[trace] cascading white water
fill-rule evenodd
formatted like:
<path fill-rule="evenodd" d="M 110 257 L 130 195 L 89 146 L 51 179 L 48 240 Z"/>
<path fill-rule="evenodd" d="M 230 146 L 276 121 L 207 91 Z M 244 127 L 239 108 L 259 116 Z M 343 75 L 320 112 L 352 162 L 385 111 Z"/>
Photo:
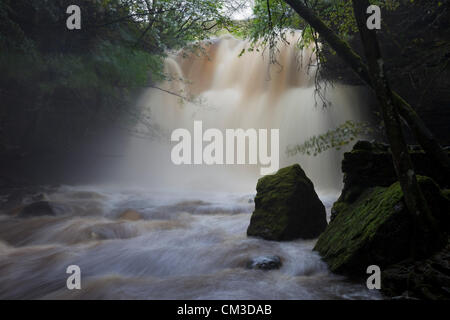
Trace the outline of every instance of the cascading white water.
<path fill-rule="evenodd" d="M 310 137 L 334 128 L 348 120 L 365 120 L 365 90 L 340 85 L 328 86 L 326 97 L 333 105 L 323 109 L 320 99 L 316 105 L 315 88 L 315 57 L 311 49 L 300 49 L 296 45 L 301 34 L 296 32 L 289 35 L 287 42 L 278 46 L 277 64 L 269 64 L 269 52 L 262 53 L 256 50 L 240 55 L 242 50 L 249 47 L 249 43 L 229 36 L 216 39 L 204 46 L 204 53 L 198 55 L 181 52 L 168 58 L 166 62 L 166 72 L 172 80 L 161 84 L 161 89 L 149 89 L 142 97 L 140 104 L 142 111 L 165 136 L 157 142 L 133 141 L 128 152 L 129 156 L 125 162 L 127 168 L 131 168 L 138 174 L 132 175 L 132 182 L 143 178 L 145 183 L 171 187 L 234 190 L 253 191 L 259 176 L 259 166 L 240 165 L 216 166 L 174 166 L 170 160 L 170 132 L 178 127 L 192 130 L 194 120 L 203 120 L 203 128 L 234 129 L 280 129 L 280 168 L 298 162 L 315 184 L 316 188 L 323 192 L 339 190 L 341 185 L 340 163 L 343 151 L 330 150 L 316 157 L 304 156 L 288 157 L 286 151 L 288 146 L 301 143 Z M 197 103 L 186 102 L 164 90 L 184 96 L 194 96 Z"/>
<path fill-rule="evenodd" d="M 283 152 L 287 145 L 301 142 L 309 136 L 323 132 L 349 119 L 363 119 L 361 106 L 364 96 L 355 88 L 337 86 L 327 93 L 334 106 L 327 109 L 314 106 L 313 68 L 308 75 L 306 64 L 311 56 L 309 51 L 300 52 L 293 46 L 283 45 L 280 49 L 279 63 L 283 67 L 269 66 L 267 58 L 256 52 L 237 57 L 247 43 L 225 36 L 206 48 L 207 56 L 182 58 L 182 53 L 167 59 L 166 70 L 175 80 L 161 84 L 162 89 L 184 95 L 192 94 L 204 100 L 202 104 L 183 103 L 175 96 L 156 89 L 149 89 L 141 99 L 142 118 L 148 115 L 162 137 L 152 140 L 132 139 L 121 172 L 121 183 L 113 185 L 89 186 L 66 186 L 42 191 L 55 210 L 55 215 L 22 219 L 14 216 L 21 208 L 0 214 L 0 298 L 103 299 L 356 299 L 380 298 L 378 293 L 330 273 L 318 254 L 312 251 L 315 241 L 271 242 L 245 236 L 254 205 L 252 201 L 259 173 L 258 166 L 174 166 L 170 159 L 169 133 L 175 128 L 192 128 L 193 120 L 203 120 L 206 128 L 280 128 L 280 167 L 299 161 L 314 182 L 328 213 L 340 183 L 340 152 L 329 151 L 316 158 L 305 157 L 287 158 Z M 282 268 L 267 272 L 245 268 L 248 260 L 263 255 L 279 255 L 283 263 Z M 78 264 L 82 273 L 82 290 L 66 289 L 66 267 Z M 22 205 L 32 202 L 32 198 L 25 198 Z M 332 195 L 326 195 L 331 188 Z"/>

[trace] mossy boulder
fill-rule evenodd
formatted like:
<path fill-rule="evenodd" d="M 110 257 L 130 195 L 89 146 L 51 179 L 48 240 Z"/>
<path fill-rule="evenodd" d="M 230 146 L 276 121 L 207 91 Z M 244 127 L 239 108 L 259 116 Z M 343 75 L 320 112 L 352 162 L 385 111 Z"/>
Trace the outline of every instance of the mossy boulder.
<path fill-rule="evenodd" d="M 318 237 L 325 229 L 327 225 L 325 208 L 315 191 L 313 183 L 298 164 L 297 164 L 292 166 L 281 169 L 275 174 L 266 176 L 260 179 L 257 184 L 257 194 L 255 200 L 255 208 L 247 232 L 247 236 L 254 236 L 263 238 L 267 240 L 286 241 L 300 238 L 309 239 Z"/>
<path fill-rule="evenodd" d="M 412 215 L 408 212 L 403 201 L 403 194 L 398 182 L 388 187 L 373 187 L 364 189 L 355 200 L 348 202 L 342 200 L 335 203 L 333 208 L 340 211 L 319 238 L 314 249 L 320 253 L 333 272 L 347 274 L 355 276 L 365 274 L 368 265 L 377 265 L 383 268 L 406 259 L 410 256 L 413 225 Z M 450 227 L 450 201 L 431 178 L 418 176 L 418 181 L 427 200 L 434 217 L 438 222 L 443 232 L 448 232 Z M 436 236 L 425 223 L 420 223 L 414 237 L 416 248 L 417 257 L 425 257 L 429 256 L 438 250 Z"/>

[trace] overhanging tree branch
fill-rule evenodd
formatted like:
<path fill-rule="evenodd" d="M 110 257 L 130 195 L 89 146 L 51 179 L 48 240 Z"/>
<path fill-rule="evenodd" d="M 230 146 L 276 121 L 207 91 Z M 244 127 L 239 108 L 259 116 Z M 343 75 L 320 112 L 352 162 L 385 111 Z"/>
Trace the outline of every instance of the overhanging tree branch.
<path fill-rule="evenodd" d="M 321 38 L 325 40 L 336 52 L 344 61 L 370 88 L 374 89 L 370 77 L 368 68 L 359 55 L 355 51 L 321 20 L 316 16 L 314 12 L 299 0 L 283 0 L 298 14 L 314 29 L 320 34 Z M 443 150 L 439 143 L 412 107 L 399 95 L 393 90 L 392 95 L 393 101 L 398 109 L 400 115 L 407 123 L 410 128 L 425 151 L 436 164 L 441 167 L 445 176 L 450 180 L 450 164 L 447 153 Z"/>
<path fill-rule="evenodd" d="M 371 82 L 379 102 L 382 116 L 385 124 L 385 129 L 391 148 L 394 167 L 404 196 L 405 203 L 413 219 L 413 231 L 411 235 L 411 256 L 415 258 L 416 250 L 416 243 L 415 234 L 420 218 L 427 222 L 439 240 L 439 231 L 429 209 L 427 202 L 418 183 L 410 155 L 404 138 L 398 113 L 398 109 L 394 102 L 392 91 L 388 80 L 386 76 L 384 62 L 379 45 L 378 38 L 375 30 L 369 30 L 366 25 L 367 17 L 366 10 L 370 5 L 369 0 L 352 0 L 354 13 L 357 23 L 369 69 Z"/>

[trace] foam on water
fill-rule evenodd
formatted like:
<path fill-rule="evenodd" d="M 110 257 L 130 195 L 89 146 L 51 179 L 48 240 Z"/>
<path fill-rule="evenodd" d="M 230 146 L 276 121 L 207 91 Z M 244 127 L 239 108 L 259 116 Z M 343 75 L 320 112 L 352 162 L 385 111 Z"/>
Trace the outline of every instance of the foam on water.
<path fill-rule="evenodd" d="M 40 217 L 25 219 L 3 215 L 0 227 L 0 298 L 20 298 L 93 299 L 97 298 L 158 299 L 355 299 L 379 298 L 377 294 L 336 275 L 331 274 L 316 252 L 311 251 L 315 241 L 271 242 L 245 236 L 254 205 L 252 201 L 254 194 L 225 193 L 160 193 L 139 189 L 120 189 L 102 187 L 63 187 L 47 196 L 50 201 L 59 203 L 68 209 L 65 213 L 52 217 Z M 281 269 L 267 272 L 245 269 L 248 260 L 263 255 L 279 255 L 284 263 Z M 70 291 L 65 288 L 67 276 L 65 269 L 71 264 L 79 265 L 82 271 L 82 291 Z M 120 212 L 135 209 L 141 216 L 140 220 L 132 221 L 120 219 Z M 88 201 L 94 201 L 97 206 L 87 206 Z M 330 197 L 325 203 L 333 202 Z"/>

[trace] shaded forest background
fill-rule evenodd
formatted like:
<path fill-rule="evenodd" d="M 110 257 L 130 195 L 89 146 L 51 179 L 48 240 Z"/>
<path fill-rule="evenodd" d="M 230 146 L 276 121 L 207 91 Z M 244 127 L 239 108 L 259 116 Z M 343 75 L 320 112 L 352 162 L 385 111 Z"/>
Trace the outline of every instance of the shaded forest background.
<path fill-rule="evenodd" d="M 143 89 L 167 78 L 164 72 L 164 58 L 169 51 L 187 48 L 195 54 L 201 54 L 199 42 L 227 32 L 242 38 L 247 38 L 270 47 L 283 40 L 283 34 L 287 28 L 305 29 L 305 40 L 317 41 L 301 19 L 282 1 L 255 1 L 254 17 L 246 21 L 233 21 L 231 12 L 239 9 L 239 2 L 205 1 L 125 1 L 116 0 L 96 1 L 85 0 L 67 1 L 7 0 L 0 3 L 0 177 L 0 185 L 27 183 L 71 183 L 86 182 L 85 177 L 95 178 L 97 167 L 92 165 L 108 158 L 121 157 L 127 134 L 141 134 L 131 131 L 135 123 L 148 121 L 141 118 L 134 102 Z M 392 87 L 412 104 L 442 144 L 450 144 L 448 125 L 450 121 L 450 78 L 448 62 L 450 57 L 450 1 L 411 1 L 383 1 L 383 26 L 380 39 Z M 338 32 L 361 54 L 362 48 L 346 1 L 309 1 L 326 23 Z M 356 85 L 363 84 L 327 45 L 323 43 L 320 79 Z M 66 28 L 66 7 L 77 3 L 82 9 L 82 30 L 70 31 Z M 374 121 L 380 124 L 375 97 L 372 104 Z M 83 168 L 83 172 L 77 172 L 74 168 Z"/>

